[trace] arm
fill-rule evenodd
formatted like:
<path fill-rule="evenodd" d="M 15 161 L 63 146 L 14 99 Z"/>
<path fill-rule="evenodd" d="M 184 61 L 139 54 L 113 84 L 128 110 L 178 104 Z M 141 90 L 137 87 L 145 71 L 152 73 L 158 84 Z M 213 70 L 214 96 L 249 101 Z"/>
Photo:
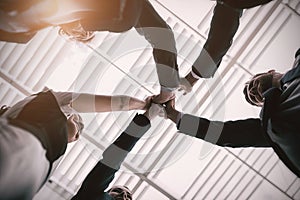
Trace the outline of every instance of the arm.
<path fill-rule="evenodd" d="M 96 95 L 90 94 L 80 94 L 78 97 L 71 102 L 71 107 L 73 107 L 76 111 L 81 112 L 103 112 L 118 111 L 139 110 L 143 110 L 147 108 L 149 102 L 149 98 L 144 101 L 131 97 L 123 95 L 111 96 Z"/>
<path fill-rule="evenodd" d="M 52 91 L 59 105 L 62 106 L 69 105 L 78 112 L 86 113 L 89 112 L 106 112 L 117 111 L 140 110 L 144 110 L 150 106 L 150 102 L 153 97 L 149 97 L 144 100 L 140 100 L 129 96 L 122 95 L 110 96 L 90 94 L 85 93 L 63 92 L 54 92 Z"/>
<path fill-rule="evenodd" d="M 150 122 L 146 116 L 140 115 L 136 115 L 133 120 L 122 134 L 116 139 L 114 143 L 109 146 L 103 153 L 103 159 L 99 161 L 93 169 L 88 175 L 84 181 L 80 189 L 76 195 L 71 199 L 75 200 L 96 199 L 100 199 L 99 197 L 106 195 L 104 191 L 108 186 L 113 179 L 116 172 L 117 172 L 125 158 L 137 142 L 150 127 Z"/>
<path fill-rule="evenodd" d="M 160 84 L 165 88 L 169 88 L 174 89 L 178 87 L 179 82 L 179 78 L 177 60 L 177 53 L 175 40 L 174 35 L 172 29 L 168 25 L 159 15 L 148 1 L 143 1 L 143 8 L 138 23 L 135 27 L 138 32 L 146 38 L 153 48 L 153 56 L 156 63 L 157 71 Z"/>
<path fill-rule="evenodd" d="M 179 131 L 190 136 L 195 137 L 220 146 L 237 147 L 270 147 L 270 145 L 265 138 L 263 128 L 262 128 L 260 119 L 249 119 L 233 121 L 222 122 L 216 121 L 210 121 L 207 119 L 186 114 L 182 114 L 174 108 L 175 102 L 171 101 L 166 104 L 167 117 L 177 124 L 177 127 Z"/>
<path fill-rule="evenodd" d="M 192 67 L 193 72 L 199 76 L 205 78 L 209 78 L 213 76 L 219 66 L 221 62 L 223 57 L 231 46 L 233 38 L 238 29 L 239 25 L 239 19 L 242 14 L 242 10 L 234 9 L 228 6 L 218 3 L 215 7 L 213 17 L 211 21 L 209 34 L 206 42 L 198 58 L 194 63 Z"/>
<path fill-rule="evenodd" d="M 206 141 L 220 146 L 229 147 L 271 147 L 264 135 L 265 134 L 261 125 L 261 122 L 259 118 L 251 118 L 243 120 L 229 121 L 224 122 L 216 121 L 211 121 L 207 119 L 190 115 L 184 114 L 177 125 L 179 131 L 186 134 Z"/>

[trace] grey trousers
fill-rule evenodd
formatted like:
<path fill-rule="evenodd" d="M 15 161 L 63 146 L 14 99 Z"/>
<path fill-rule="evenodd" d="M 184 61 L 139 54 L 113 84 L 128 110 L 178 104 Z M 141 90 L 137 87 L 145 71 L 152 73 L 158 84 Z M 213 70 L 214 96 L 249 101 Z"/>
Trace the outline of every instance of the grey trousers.
<path fill-rule="evenodd" d="M 6 118 L 0 118 L 0 200 L 17 200 L 21 199 L 23 200 L 32 199 L 43 184 L 47 178 L 48 170 L 50 165 L 46 157 L 46 150 L 42 146 L 38 139 L 28 132 L 24 130 L 8 124 Z"/>

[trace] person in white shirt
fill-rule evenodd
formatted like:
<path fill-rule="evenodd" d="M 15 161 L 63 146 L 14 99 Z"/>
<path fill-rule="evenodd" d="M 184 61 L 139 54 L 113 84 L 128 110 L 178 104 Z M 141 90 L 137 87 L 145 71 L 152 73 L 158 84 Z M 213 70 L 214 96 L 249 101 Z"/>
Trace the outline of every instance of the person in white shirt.
<path fill-rule="evenodd" d="M 0 199 L 7 199 L 11 200 L 24 199 L 32 199 L 35 194 L 48 178 L 53 163 L 64 154 L 68 143 L 76 141 L 79 137 L 84 127 L 82 119 L 78 113 L 87 112 L 104 112 L 134 110 L 146 110 L 150 105 L 152 97 L 150 97 L 145 100 L 141 100 L 127 96 L 108 96 L 67 92 L 54 92 L 50 90 L 45 92 L 41 92 L 35 95 L 30 96 L 17 103 L 1 115 L 0 120 Z"/>

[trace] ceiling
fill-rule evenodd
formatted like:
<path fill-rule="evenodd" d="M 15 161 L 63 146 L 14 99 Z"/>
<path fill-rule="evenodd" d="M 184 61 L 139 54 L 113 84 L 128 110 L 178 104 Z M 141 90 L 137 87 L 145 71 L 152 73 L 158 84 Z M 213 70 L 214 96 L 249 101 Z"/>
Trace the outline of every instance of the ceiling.
<path fill-rule="evenodd" d="M 146 200 L 183 199 L 300 199 L 300 180 L 286 168 L 271 149 L 261 148 L 221 148 L 187 136 L 177 132 L 175 125 L 168 120 L 157 118 L 152 122 L 152 127 L 136 146 L 127 158 L 112 184 L 127 185 L 134 193 L 134 199 Z M 28 44 L 19 44 L 0 42 L 0 105 L 4 104 L 11 105 L 28 95 L 35 93 L 47 87 L 59 91 L 69 91 L 95 93 L 109 95 L 124 94 L 142 98 L 159 92 L 158 82 L 150 45 L 133 30 L 120 34 L 105 32 L 97 33 L 95 38 L 88 44 L 71 42 L 57 34 L 57 27 L 41 30 Z M 264 6 L 246 10 L 242 16 L 239 30 L 234 39 L 233 44 L 223 61 L 214 78 L 197 82 L 191 93 L 185 96 L 177 92 L 176 107 L 183 112 L 222 121 L 258 117 L 259 110 L 247 104 L 243 98 L 242 92 L 243 84 L 254 74 L 272 69 L 284 72 L 292 66 L 294 54 L 300 45 L 300 4 L 299 0 L 281 1 L 276 0 Z M 103 151 L 120 133 L 135 115 L 135 111 L 83 115 L 86 126 L 84 133 L 79 141 L 68 146 L 67 152 L 48 182 L 36 196 L 35 200 L 48 199 L 50 195 L 52 200 L 69 199 L 78 189 L 84 178 L 100 158 Z M 187 73 L 206 40 L 215 1 L 182 0 L 150 0 L 153 5 L 174 31 L 177 45 L 179 66 L 181 77 Z"/>

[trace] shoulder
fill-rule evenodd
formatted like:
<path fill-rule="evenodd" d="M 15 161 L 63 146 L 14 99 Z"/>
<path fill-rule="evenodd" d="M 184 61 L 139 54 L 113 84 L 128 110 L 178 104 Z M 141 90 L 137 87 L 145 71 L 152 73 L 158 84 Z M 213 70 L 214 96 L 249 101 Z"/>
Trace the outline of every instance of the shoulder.
<path fill-rule="evenodd" d="M 81 93 L 69 92 L 58 92 L 51 90 L 50 90 L 55 97 L 59 105 L 62 106 L 67 105 L 74 101 L 76 99 L 77 99 L 80 94 Z"/>
<path fill-rule="evenodd" d="M 34 97 L 35 96 L 27 96 L 29 97 L 25 97 L 24 99 L 19 101 L 6 111 L 8 112 L 6 112 L 2 115 L 5 117 L 13 118 L 16 117 L 26 104 L 31 101 Z"/>

